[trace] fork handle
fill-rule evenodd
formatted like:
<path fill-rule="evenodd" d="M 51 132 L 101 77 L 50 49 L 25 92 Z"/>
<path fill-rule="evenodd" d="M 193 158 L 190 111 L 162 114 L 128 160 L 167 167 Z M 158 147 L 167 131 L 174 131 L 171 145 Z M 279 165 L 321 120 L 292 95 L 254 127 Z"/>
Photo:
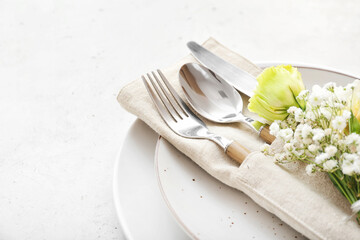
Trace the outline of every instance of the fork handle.
<path fill-rule="evenodd" d="M 226 149 L 225 153 L 230 157 L 236 161 L 241 164 L 243 162 L 250 152 L 247 148 L 243 147 L 241 144 L 236 141 L 233 141 Z"/>

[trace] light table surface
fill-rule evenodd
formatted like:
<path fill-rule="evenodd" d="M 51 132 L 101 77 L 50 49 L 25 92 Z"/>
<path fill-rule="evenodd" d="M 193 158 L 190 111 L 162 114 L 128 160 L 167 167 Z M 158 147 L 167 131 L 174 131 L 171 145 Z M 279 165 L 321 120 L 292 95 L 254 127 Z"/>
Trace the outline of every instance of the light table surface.
<path fill-rule="evenodd" d="M 125 239 L 113 205 L 112 181 L 115 158 L 135 117 L 124 111 L 116 101 L 117 92 L 128 82 L 151 70 L 168 66 L 187 54 L 186 42 L 191 40 L 202 42 L 211 36 L 227 46 L 253 61 L 294 61 L 328 66 L 360 75 L 360 2 L 355 0 L 343 1 L 295 1 L 291 0 L 259 1 L 192 1 L 136 0 L 76 1 L 6 0 L 0 2 L 0 202 L 0 239 Z"/>

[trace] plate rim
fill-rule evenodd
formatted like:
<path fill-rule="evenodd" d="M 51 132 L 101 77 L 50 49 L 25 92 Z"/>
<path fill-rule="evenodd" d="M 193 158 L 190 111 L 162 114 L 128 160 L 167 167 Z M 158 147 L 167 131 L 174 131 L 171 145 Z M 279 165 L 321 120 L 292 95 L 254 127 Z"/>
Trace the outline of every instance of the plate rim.
<path fill-rule="evenodd" d="M 338 74 L 356 79 L 360 79 L 360 78 L 354 74 L 334 68 L 315 64 L 309 64 L 300 62 L 292 61 L 257 61 L 253 63 L 260 67 L 267 67 L 277 65 L 291 65 L 295 67 L 310 69 L 319 70 Z M 166 196 L 160 177 L 160 172 L 158 166 L 158 159 L 159 155 L 158 154 L 160 146 L 161 139 L 167 140 L 160 135 L 159 135 L 156 146 L 154 157 L 155 173 L 160 191 L 163 198 L 169 210 L 173 216 L 176 221 L 180 226 L 190 237 L 194 239 L 198 239 L 194 233 L 190 231 L 180 218 L 176 213 L 170 202 Z"/>
<path fill-rule="evenodd" d="M 137 118 L 131 121 L 119 150 L 116 155 L 117 159 L 114 162 L 114 169 L 112 182 L 113 202 L 117 219 L 123 235 L 125 239 L 148 239 L 150 235 L 152 238 L 163 239 L 169 238 L 174 239 L 189 239 L 189 235 L 184 231 L 174 218 L 163 201 L 158 185 L 154 170 L 154 157 L 156 145 L 159 135 L 141 119 Z M 135 198 L 129 197 L 123 190 L 127 191 L 139 185 L 149 187 L 150 190 L 143 194 L 139 192 L 140 196 L 146 196 L 150 198 L 145 203 L 145 210 L 154 206 L 155 210 L 150 211 L 150 215 L 154 223 L 149 223 L 149 218 L 147 221 L 135 220 L 141 218 L 141 212 L 136 211 L 138 208 L 133 204 L 129 205 L 131 212 L 128 211 L 127 205 L 131 202 L 136 203 L 139 199 L 136 194 Z M 131 168 L 131 172 L 126 171 L 130 173 L 134 171 L 134 163 L 133 159 L 138 160 L 147 160 L 146 168 L 137 164 L 136 169 L 141 169 L 142 173 L 145 177 L 141 177 L 141 181 L 135 184 L 127 183 L 128 178 L 128 174 L 123 175 L 125 171 Z M 138 149 L 139 143 L 150 152 L 145 155 L 134 154 L 134 151 L 130 150 L 134 147 Z M 155 231 L 152 229 L 159 229 L 160 226 L 165 226 L 167 230 Z M 143 231 L 139 224 L 147 224 L 146 231 Z M 138 141 L 146 135 L 146 141 Z M 149 196 L 150 192 L 156 196 Z M 144 180 L 151 183 L 143 183 Z M 124 186 L 124 182 L 129 188 Z M 135 216 L 136 218 L 130 217 Z"/>
<path fill-rule="evenodd" d="M 125 141 L 124 141 L 117 153 L 116 155 L 113 173 L 112 189 L 113 193 L 113 202 L 118 220 L 121 228 L 126 239 L 133 240 L 133 237 L 127 223 L 126 222 L 122 207 L 120 203 L 120 197 L 116 189 L 120 188 L 119 187 L 119 184 L 117 180 L 119 177 L 119 172 L 118 170 L 120 165 L 122 152 L 123 152 L 123 148 L 125 143 Z M 130 134 L 135 126 L 137 121 L 137 119 L 135 119 L 131 124 L 130 128 L 128 129 L 125 138 L 124 136 L 124 140 L 128 139 Z"/>
<path fill-rule="evenodd" d="M 191 239 L 199 240 L 199 238 L 192 232 L 189 229 L 177 214 L 175 214 L 175 211 L 171 205 L 169 200 L 165 196 L 165 192 L 163 188 L 160 179 L 159 172 L 159 167 L 157 158 L 160 146 L 160 143 L 161 139 L 167 140 L 160 135 L 159 135 L 157 140 L 154 157 L 154 172 L 158 185 L 161 195 L 166 205 L 175 221 Z"/>
<path fill-rule="evenodd" d="M 324 65 L 307 63 L 295 61 L 258 61 L 254 62 L 254 64 L 260 67 L 265 67 L 273 65 L 291 65 L 295 67 L 303 68 L 320 70 L 339 74 L 347 77 L 351 77 L 356 79 L 360 79 L 360 76 L 357 76 L 356 74 L 336 68 Z"/>

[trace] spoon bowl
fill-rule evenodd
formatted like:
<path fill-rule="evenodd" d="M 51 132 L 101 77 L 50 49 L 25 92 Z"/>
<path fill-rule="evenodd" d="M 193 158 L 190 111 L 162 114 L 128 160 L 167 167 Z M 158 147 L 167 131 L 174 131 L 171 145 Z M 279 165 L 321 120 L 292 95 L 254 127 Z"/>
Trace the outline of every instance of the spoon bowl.
<path fill-rule="evenodd" d="M 235 89 L 235 88 L 215 73 L 207 68 L 196 63 L 187 63 L 182 66 L 179 73 L 179 80 L 188 102 L 194 110 L 204 117 L 212 121 L 220 123 L 242 122 L 246 124 L 260 135 L 266 142 L 271 143 L 275 138 L 269 133 L 269 129 L 261 127 L 258 131 L 253 125 L 254 119 L 247 117 L 242 114 L 243 106 L 243 102 L 240 94 Z"/>
<path fill-rule="evenodd" d="M 253 128 L 255 128 L 250 124 L 253 120 L 246 117 L 242 114 L 243 106 L 243 102 L 241 96 L 235 89 L 223 79 L 207 68 L 195 63 L 188 63 L 181 67 L 179 76 L 180 82 L 189 103 L 200 115 L 212 121 L 221 123 L 240 122 L 246 122 Z M 247 122 L 246 119 L 247 119 L 251 122 Z"/>
<path fill-rule="evenodd" d="M 193 63 L 189 63 L 182 66 L 180 70 L 180 83 L 184 91 L 189 104 L 202 116 L 212 121 L 222 123 L 236 122 L 241 121 L 241 119 L 245 117 L 242 115 L 243 103 L 241 96 L 234 88 L 222 79 L 213 72 L 198 64 Z"/>

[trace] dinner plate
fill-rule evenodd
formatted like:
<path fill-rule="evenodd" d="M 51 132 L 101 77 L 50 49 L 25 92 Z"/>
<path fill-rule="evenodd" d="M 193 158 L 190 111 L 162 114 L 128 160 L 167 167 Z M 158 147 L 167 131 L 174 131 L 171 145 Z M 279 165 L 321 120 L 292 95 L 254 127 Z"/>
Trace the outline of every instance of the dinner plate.
<path fill-rule="evenodd" d="M 242 192 L 229 187 L 223 184 L 208 174 L 192 161 L 176 149 L 163 138 L 158 139 L 155 156 L 155 169 L 160 189 L 163 197 L 169 209 L 176 220 L 189 235 L 194 239 L 300 239 L 304 237 L 274 215 L 262 208 L 254 202 Z M 333 69 L 328 68 L 296 63 L 290 63 L 300 71 L 305 84 L 308 89 L 315 84 L 322 85 L 331 81 L 341 85 L 347 84 L 357 78 L 355 76 Z M 258 63 L 258 66 L 263 67 L 277 65 L 280 63 Z"/>
<path fill-rule="evenodd" d="M 117 157 L 114 171 L 113 186 L 114 202 L 117 215 L 126 238 L 130 240 L 167 239 L 172 239 L 177 240 L 190 238 L 186 234 L 175 221 L 164 203 L 159 190 L 154 172 L 154 155 L 156 143 L 159 136 L 142 121 L 136 120 L 132 125 L 128 132 L 123 145 Z"/>

